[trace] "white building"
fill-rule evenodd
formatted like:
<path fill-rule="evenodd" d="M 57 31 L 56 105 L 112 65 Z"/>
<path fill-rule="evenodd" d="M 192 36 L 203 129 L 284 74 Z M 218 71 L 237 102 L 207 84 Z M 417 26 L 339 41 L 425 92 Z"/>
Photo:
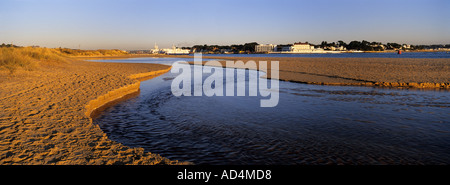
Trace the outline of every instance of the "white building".
<path fill-rule="evenodd" d="M 255 46 L 255 51 L 258 52 L 279 53 L 291 54 L 308 53 L 340 53 L 346 49 L 342 46 L 338 48 L 333 48 L 333 51 L 325 51 L 324 49 L 320 48 L 316 48 L 312 45 L 307 42 L 303 43 L 302 42 L 298 42 L 298 43 L 283 45 L 271 45 L 273 44 L 265 45 L 259 45 Z"/>
<path fill-rule="evenodd" d="M 160 50 L 157 44 L 155 43 L 154 49 L 152 49 L 151 48 L 150 53 L 155 54 L 159 54 L 160 52 Z"/>
<path fill-rule="evenodd" d="M 347 49 L 345 47 L 341 46 L 339 47 L 329 46 L 322 49 L 327 49 L 333 51 L 344 51 Z"/>
<path fill-rule="evenodd" d="M 255 48 L 255 52 L 273 52 L 276 46 L 277 45 L 267 44 L 269 45 L 261 44 L 260 45 L 256 45 Z"/>
<path fill-rule="evenodd" d="M 172 48 L 173 49 L 162 49 L 162 52 L 168 55 L 188 55 L 190 52 L 190 50 L 185 49 L 181 49 L 173 45 Z"/>
<path fill-rule="evenodd" d="M 157 46 L 155 42 L 155 46 L 153 50 L 152 48 L 150 51 L 150 53 L 155 54 L 159 54 L 176 55 L 188 55 L 190 52 L 190 50 L 185 49 L 181 49 L 173 45 L 171 49 L 159 49 L 158 44 Z"/>
<path fill-rule="evenodd" d="M 311 45 L 307 42 L 303 43 L 299 42 L 298 43 L 294 43 L 293 47 L 292 45 L 291 48 L 291 52 L 296 53 L 308 53 L 313 51 L 314 50 L 314 46 Z"/>

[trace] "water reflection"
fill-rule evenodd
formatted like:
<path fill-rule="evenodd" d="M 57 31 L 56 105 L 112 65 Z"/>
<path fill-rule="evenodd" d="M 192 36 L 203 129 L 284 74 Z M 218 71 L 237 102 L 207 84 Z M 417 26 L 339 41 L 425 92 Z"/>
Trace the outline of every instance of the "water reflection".
<path fill-rule="evenodd" d="M 171 80 L 176 76 L 168 73 L 151 80 L 142 82 L 140 95 L 108 109 L 98 118 L 94 120 L 111 139 L 132 147 L 142 147 L 147 151 L 160 154 L 174 160 L 192 161 L 197 164 L 435 164 L 450 164 L 450 97 L 447 91 L 426 91 L 340 86 L 324 86 L 301 84 L 280 81 L 280 102 L 276 108 L 259 108 L 260 97 L 225 97 L 187 96 L 175 97 L 170 92 Z M 231 70 L 219 68 L 215 70 Z"/>

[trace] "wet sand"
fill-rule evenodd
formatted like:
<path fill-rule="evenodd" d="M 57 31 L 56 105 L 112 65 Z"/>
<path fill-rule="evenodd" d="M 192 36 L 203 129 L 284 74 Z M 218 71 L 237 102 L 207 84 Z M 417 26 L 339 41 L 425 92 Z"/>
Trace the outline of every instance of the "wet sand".
<path fill-rule="evenodd" d="M 131 148 L 110 140 L 98 126 L 91 123 L 91 116 L 109 101 L 118 101 L 125 94 L 132 94 L 138 92 L 137 78 L 151 78 L 149 72 L 153 71 L 168 70 L 169 66 L 153 64 L 129 64 L 89 62 L 74 60 L 66 63 L 44 65 L 33 71 L 27 71 L 19 70 L 11 76 L 6 70 L 0 70 L 0 136 L 0 164 L 188 164 L 182 162 L 172 161 L 157 154 L 147 153 L 141 148 Z M 280 61 L 280 79 L 290 81 L 315 84 L 389 86 L 428 88 L 450 88 L 450 59 L 406 59 L 366 58 L 280 58 L 219 57 L 226 60 Z M 166 56 L 174 57 L 193 58 L 188 56 Z M 267 76 L 271 77 L 269 68 Z M 218 57 L 203 57 L 217 59 Z"/>
<path fill-rule="evenodd" d="M 19 70 L 11 76 L 6 70 L 0 70 L 0 130 L 0 164 L 187 164 L 176 161 L 172 161 L 157 154 L 147 153 L 141 148 L 130 148 L 119 143 L 109 140 L 105 133 L 96 125 L 92 124 L 90 116 L 98 108 L 109 101 L 118 100 L 128 93 L 138 93 L 139 83 L 136 79 L 158 74 L 147 72 L 162 70 L 162 72 L 169 70 L 168 66 L 153 64 L 130 64 L 87 62 L 74 60 L 59 64 L 44 65 L 33 71 L 27 71 Z"/>
<path fill-rule="evenodd" d="M 225 60 L 235 61 L 240 60 L 245 62 L 251 60 L 257 63 L 260 61 L 268 61 L 268 78 L 271 78 L 270 69 L 270 61 L 279 61 L 279 80 L 311 84 L 326 85 L 343 85 L 366 86 L 413 88 L 450 89 L 450 59 L 422 59 L 400 58 L 305 58 L 299 57 L 295 58 L 281 57 L 220 57 L 222 66 L 225 66 Z M 214 58 L 219 59 L 218 57 L 202 57 L 205 58 Z"/>

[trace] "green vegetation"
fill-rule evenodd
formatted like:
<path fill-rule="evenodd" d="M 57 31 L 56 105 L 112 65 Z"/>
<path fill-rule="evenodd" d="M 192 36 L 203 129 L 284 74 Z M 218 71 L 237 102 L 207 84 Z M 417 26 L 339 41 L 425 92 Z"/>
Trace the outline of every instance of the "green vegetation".
<path fill-rule="evenodd" d="M 338 43 L 333 42 L 329 43 L 326 41 L 322 41 L 321 45 L 316 45 L 320 48 L 322 48 L 325 50 L 330 50 L 330 48 L 335 47 L 333 48 L 342 47 L 348 50 L 373 51 L 399 50 L 407 50 L 412 51 L 416 50 L 433 49 L 446 48 L 450 48 L 450 45 L 411 45 L 405 44 L 391 43 L 383 44 L 380 42 L 369 42 L 365 40 L 359 41 L 352 41 L 348 44 L 341 40 L 340 40 L 336 42 Z"/>
<path fill-rule="evenodd" d="M 359 41 L 352 41 L 349 43 L 340 40 L 336 42 L 332 42 L 322 41 L 319 45 L 312 44 L 316 49 L 333 50 L 364 51 L 368 52 L 385 51 L 403 50 L 408 51 L 431 50 L 450 49 L 450 44 L 444 45 L 415 45 L 392 43 L 388 43 L 384 44 L 380 42 L 375 41 L 371 42 L 365 40 Z M 245 53 L 255 53 L 255 46 L 259 44 L 255 42 L 251 42 L 251 43 L 227 45 L 195 45 L 192 47 L 182 47 L 182 49 L 188 49 L 192 52 L 199 52 L 212 54 L 227 53 L 232 53 L 236 54 Z M 279 48 L 292 46 L 292 44 L 277 44 Z"/>
<path fill-rule="evenodd" d="M 240 44 L 241 45 L 236 45 L 236 44 L 228 46 L 210 45 L 196 45 L 191 48 L 192 47 L 184 47 L 181 49 L 191 49 L 195 51 L 196 52 L 202 52 L 221 53 L 225 52 L 234 53 L 251 53 L 255 52 L 255 46 L 259 44 L 255 42 L 250 42 L 252 43 L 245 43 L 244 45 Z"/>

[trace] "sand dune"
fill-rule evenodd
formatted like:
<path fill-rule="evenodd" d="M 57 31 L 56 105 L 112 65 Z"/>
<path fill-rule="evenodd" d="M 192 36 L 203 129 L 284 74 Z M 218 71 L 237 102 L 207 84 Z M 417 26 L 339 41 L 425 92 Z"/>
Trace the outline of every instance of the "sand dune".
<path fill-rule="evenodd" d="M 181 164 L 177 161 L 172 161 L 157 154 L 147 153 L 141 148 L 130 148 L 116 142 L 109 140 L 105 133 L 96 125 L 92 124 L 86 112 L 91 111 L 100 106 L 108 100 L 116 99 L 121 97 L 120 93 L 129 93 L 124 87 L 130 87 L 139 82 L 128 77 L 134 74 L 148 73 L 137 77 L 147 76 L 149 71 L 167 70 L 169 66 L 148 64 L 133 64 L 101 63 L 78 61 L 72 61 L 65 64 L 43 66 L 34 71 L 18 71 L 11 76 L 5 71 L 0 71 L 0 110 L 0 164 Z M 103 102 L 96 99 L 103 97 Z M 103 96 L 108 94 L 113 96 Z"/>

